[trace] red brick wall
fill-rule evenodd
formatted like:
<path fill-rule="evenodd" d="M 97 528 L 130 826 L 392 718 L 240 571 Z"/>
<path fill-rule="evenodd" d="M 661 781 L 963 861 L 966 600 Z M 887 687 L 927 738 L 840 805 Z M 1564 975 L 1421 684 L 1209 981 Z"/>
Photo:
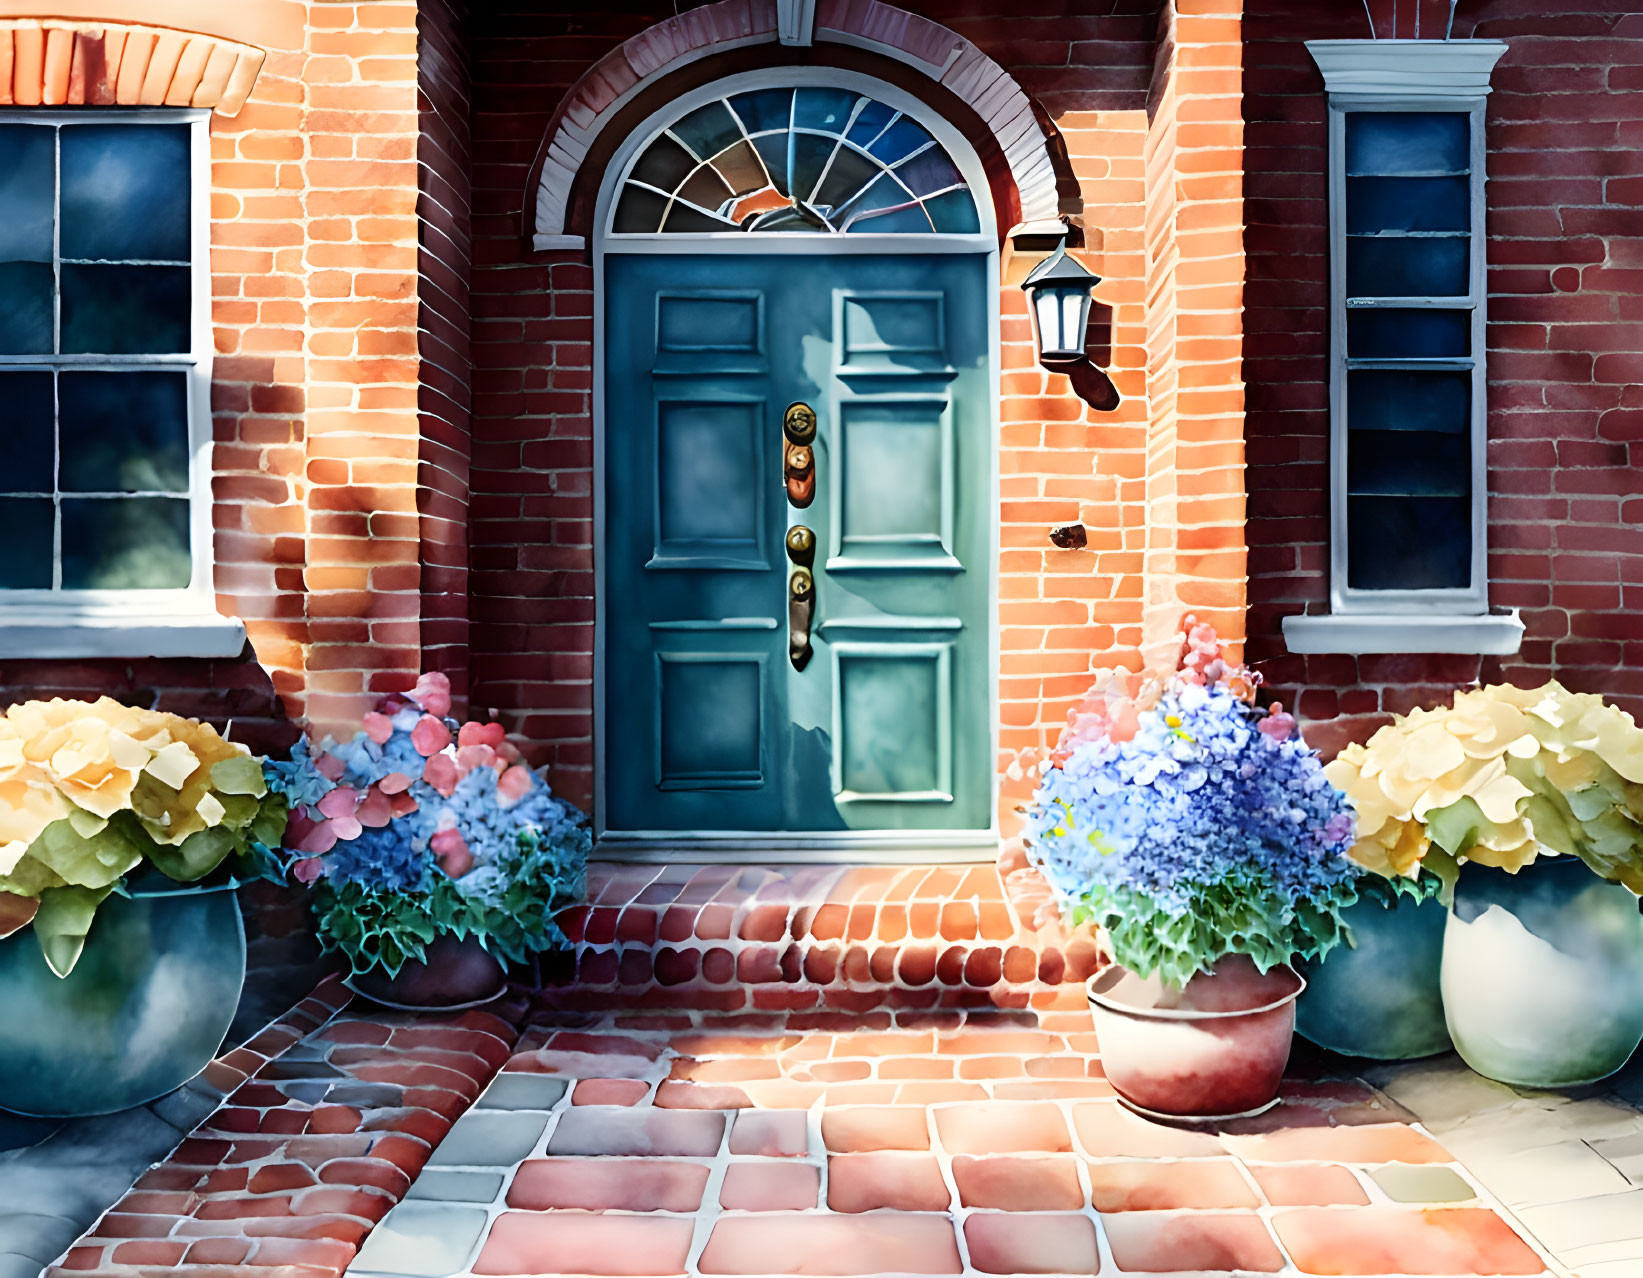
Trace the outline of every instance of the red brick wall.
<path fill-rule="evenodd" d="M 471 457 L 471 376 L 469 284 L 472 252 L 470 91 L 467 5 L 459 0 L 422 0 L 418 7 L 418 256 L 418 323 L 421 384 L 419 389 L 422 628 L 422 669 L 446 671 L 460 700 L 468 688 L 468 504 Z"/>
<path fill-rule="evenodd" d="M 417 85 L 416 6 L 384 0 L 338 3 L 243 0 L 198 15 L 213 34 L 246 41 L 268 51 L 248 102 L 235 115 L 214 114 L 211 124 L 211 248 L 216 583 L 220 609 L 244 619 L 255 661 L 138 661 L 0 662 L 0 698 L 103 693 L 235 725 L 234 737 L 266 749 L 287 744 L 295 734 L 289 720 L 309 715 L 320 729 L 342 725 L 377 689 L 404 685 L 420 667 L 421 613 L 417 503 Z M 108 0 L 109 19 L 165 23 L 178 6 Z M 154 43 L 124 44 L 148 58 Z"/>
<path fill-rule="evenodd" d="M 1249 224 L 1245 377 L 1249 384 L 1251 600 L 1249 649 L 1281 696 L 1300 686 L 1302 715 L 1316 722 L 1308 737 L 1326 749 L 1365 735 L 1388 715 L 1431 703 L 1471 679 L 1535 684 L 1551 676 L 1643 712 L 1643 478 L 1643 300 L 1643 18 L 1627 0 L 1582 0 L 1552 7 L 1515 0 L 1470 0 L 1458 8 L 1454 36 L 1504 39 L 1510 46 L 1496 69 L 1487 113 L 1488 195 L 1489 562 L 1491 603 L 1520 608 L 1528 633 L 1516 657 L 1286 655 L 1279 620 L 1290 613 L 1327 611 L 1327 246 L 1325 98 L 1321 79 L 1301 42 L 1310 38 L 1366 38 L 1369 23 L 1359 6 L 1250 0 L 1246 21 L 1246 196 Z M 1440 35 L 1443 6 L 1422 8 L 1422 36 Z M 1393 34 L 1391 0 L 1373 5 L 1381 38 Z M 1413 36 L 1414 4 L 1400 13 L 1398 35 Z"/>
<path fill-rule="evenodd" d="M 1035 362 L 1020 280 L 1036 259 L 1006 254 L 1004 269 L 1001 479 L 1002 761 L 1051 742 L 1096 665 L 1138 662 L 1143 641 L 1143 573 L 1147 523 L 1149 254 L 1145 160 L 1156 14 L 1152 0 L 1122 0 L 1100 15 L 1067 16 L 1060 4 L 929 3 L 905 6 L 945 24 L 1006 67 L 1052 123 L 1066 154 L 1058 189 L 1083 203 L 1084 259 L 1100 275 L 1097 346 L 1120 400 L 1115 408 L 1092 410 Z M 474 22 L 474 469 L 471 483 L 474 701 L 501 708 L 510 729 L 530 739 L 560 791 L 585 804 L 591 791 L 593 594 L 591 456 L 592 273 L 583 254 L 527 252 L 532 168 L 556 105 L 592 63 L 672 10 L 629 2 L 601 6 L 489 5 Z M 1201 102 L 1182 151 L 1184 257 L 1219 257 L 1218 266 L 1189 263 L 1183 349 L 1193 363 L 1191 425 L 1173 452 L 1191 471 L 1193 563 L 1174 565 L 1157 622 L 1173 633 L 1181 606 L 1216 611 L 1236 633 L 1244 564 L 1234 505 L 1241 483 L 1241 390 L 1236 373 L 1237 294 L 1219 276 L 1241 279 L 1238 202 L 1193 186 L 1192 167 L 1218 175 L 1236 167 L 1237 95 L 1224 66 L 1236 66 L 1237 3 L 1220 0 L 1192 7 L 1193 75 L 1209 76 L 1187 91 Z M 866 62 L 869 56 L 830 45 L 794 53 L 763 45 L 759 57 Z M 1046 539 L 1051 527 L 1076 520 L 1090 530 L 1086 550 L 1057 550 Z M 1231 41 L 1231 54 L 1215 55 L 1208 46 Z"/>

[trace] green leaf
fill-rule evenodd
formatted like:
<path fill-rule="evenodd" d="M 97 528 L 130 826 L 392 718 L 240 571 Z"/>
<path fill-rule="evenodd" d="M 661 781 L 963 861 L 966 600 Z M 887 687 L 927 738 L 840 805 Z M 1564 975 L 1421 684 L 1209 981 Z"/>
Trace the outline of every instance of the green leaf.
<path fill-rule="evenodd" d="M 266 792 L 266 783 L 260 762 L 257 758 L 247 755 L 237 755 L 219 761 L 212 766 L 210 776 L 212 788 L 222 795 L 249 796 L 260 799 Z"/>
<path fill-rule="evenodd" d="M 27 897 L 37 898 L 49 888 L 66 886 L 66 880 L 26 852 L 8 875 L 0 876 L 0 890 L 14 893 Z"/>
<path fill-rule="evenodd" d="M 35 933 L 47 965 L 60 978 L 68 976 L 78 961 L 98 907 L 113 888 L 94 889 L 80 886 L 67 886 L 48 890 L 41 896 L 39 909 L 34 918 Z"/>
<path fill-rule="evenodd" d="M 288 822 L 289 806 L 287 799 L 282 795 L 270 793 L 264 797 L 255 816 L 250 823 L 248 831 L 250 839 L 269 848 L 275 848 L 280 846 Z"/>
<path fill-rule="evenodd" d="M 195 832 L 176 845 L 155 844 L 148 857 L 162 873 L 179 882 L 192 882 L 204 877 L 243 846 L 244 837 L 241 832 L 220 825 Z"/>
<path fill-rule="evenodd" d="M 133 831 L 137 828 L 120 813 L 94 834 L 86 838 L 76 831 L 74 823 L 68 817 L 48 825 L 29 848 L 29 855 L 51 870 L 68 884 L 96 890 L 110 887 L 142 860 L 146 848 Z"/>
<path fill-rule="evenodd" d="M 1442 808 L 1429 811 L 1426 817 L 1426 829 L 1433 842 L 1454 856 L 1463 856 L 1474 846 L 1482 829 L 1493 825 L 1484 815 L 1475 800 L 1468 795 Z"/>

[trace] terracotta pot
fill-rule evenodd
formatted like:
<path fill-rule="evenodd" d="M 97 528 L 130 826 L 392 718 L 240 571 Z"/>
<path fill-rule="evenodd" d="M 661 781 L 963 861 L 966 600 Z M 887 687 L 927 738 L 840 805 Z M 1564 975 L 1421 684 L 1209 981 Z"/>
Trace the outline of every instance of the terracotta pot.
<path fill-rule="evenodd" d="M 1637 896 L 1624 887 L 1601 880 L 1576 858 L 1539 859 L 1515 874 L 1471 863 L 1462 867 L 1444 940 L 1441 980 L 1449 1031 L 1463 1060 L 1481 1075 L 1516 1086 L 1562 1088 L 1596 1081 L 1620 1069 L 1643 1042 L 1643 924 Z"/>
<path fill-rule="evenodd" d="M 1323 960 L 1297 965 L 1308 985 L 1296 1004 L 1296 1031 L 1314 1043 L 1342 1054 L 1381 1060 L 1414 1059 L 1450 1050 L 1450 1038 L 1446 1025 L 1439 977 L 1447 908 L 1435 898 L 1420 900 L 1399 894 L 1389 906 L 1377 898 L 1365 898 L 1342 912 L 1352 942 L 1333 949 Z"/>
<path fill-rule="evenodd" d="M 379 970 L 349 976 L 344 982 L 350 989 L 382 1005 L 407 1010 L 455 1010 L 483 1005 L 499 998 L 507 986 L 503 964 L 471 936 L 460 939 L 446 932 L 427 945 L 425 961 L 408 960 L 392 978 Z"/>
<path fill-rule="evenodd" d="M 47 967 L 31 927 L 0 941 L 0 1108 L 32 1115 L 66 1117 L 109 1113 L 145 1103 L 168 1093 L 198 1074 L 219 1050 L 235 1013 L 245 973 L 246 941 L 238 903 L 231 888 L 168 885 L 167 889 L 106 897 L 98 910 L 78 962 L 67 978 L 59 978 Z"/>
<path fill-rule="evenodd" d="M 1212 973 L 1193 976 L 1181 990 L 1168 989 L 1157 977 L 1144 979 L 1122 967 L 1111 967 L 1091 978 L 1087 986 L 1105 1074 L 1123 1101 L 1137 1110 L 1157 1116 L 1203 1120 L 1243 1117 L 1262 1112 L 1274 1105 L 1289 1056 L 1295 1020 L 1295 1001 L 1306 982 L 1288 966 L 1261 975 L 1250 958 L 1230 954 L 1217 962 Z"/>

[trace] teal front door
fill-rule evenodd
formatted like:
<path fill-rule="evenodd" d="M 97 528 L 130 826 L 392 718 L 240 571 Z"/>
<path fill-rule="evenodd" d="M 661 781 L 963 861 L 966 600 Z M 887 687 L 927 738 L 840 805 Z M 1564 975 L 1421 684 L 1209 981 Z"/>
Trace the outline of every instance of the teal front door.
<path fill-rule="evenodd" d="M 988 323 L 989 258 L 981 255 L 773 254 L 643 255 L 606 256 L 603 554 L 602 832 L 611 840 L 745 833 L 808 836 L 874 831 L 984 832 L 991 827 L 991 579 L 992 457 Z M 795 403 L 815 413 L 809 458 L 784 433 L 784 418 Z"/>

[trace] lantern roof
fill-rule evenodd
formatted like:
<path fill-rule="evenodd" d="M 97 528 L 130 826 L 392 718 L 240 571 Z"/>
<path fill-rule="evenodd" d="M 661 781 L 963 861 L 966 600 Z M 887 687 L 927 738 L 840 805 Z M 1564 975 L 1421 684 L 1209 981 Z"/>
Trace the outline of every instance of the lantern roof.
<path fill-rule="evenodd" d="M 1063 243 L 1054 252 L 1031 271 L 1022 283 L 1022 289 L 1034 289 L 1045 286 L 1054 286 L 1089 289 L 1100 283 L 1100 277 L 1093 274 L 1067 253 Z"/>

